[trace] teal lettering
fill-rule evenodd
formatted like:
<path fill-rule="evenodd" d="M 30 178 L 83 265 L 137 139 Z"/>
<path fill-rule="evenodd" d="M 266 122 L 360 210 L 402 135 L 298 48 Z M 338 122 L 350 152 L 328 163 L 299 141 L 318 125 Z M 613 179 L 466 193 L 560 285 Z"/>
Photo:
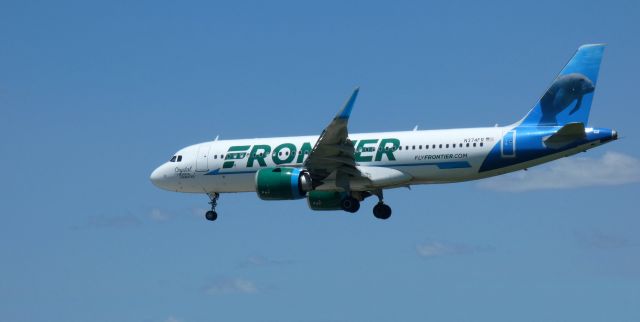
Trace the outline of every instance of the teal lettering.
<path fill-rule="evenodd" d="M 355 156 L 354 158 L 356 162 L 368 162 L 372 161 L 373 157 L 372 155 L 362 155 L 364 151 L 364 153 L 373 152 L 374 147 L 370 145 L 377 143 L 379 139 L 370 139 L 366 140 L 360 140 L 357 146 Z"/>
<path fill-rule="evenodd" d="M 231 160 L 237 160 L 242 159 L 246 156 L 246 152 L 245 151 L 249 149 L 251 145 L 248 145 L 244 146 L 231 146 L 228 150 L 226 155 L 225 160 L 229 160 L 223 163 L 223 168 L 232 168 L 235 164 L 235 162 Z M 238 152 L 242 152 L 243 153 L 238 153 Z"/>
<path fill-rule="evenodd" d="M 400 141 L 395 138 L 387 138 L 381 140 L 376 154 L 375 161 L 381 161 L 383 154 L 387 156 L 388 160 L 395 161 L 394 151 L 400 146 Z"/>
<path fill-rule="evenodd" d="M 271 147 L 268 145 L 254 145 L 249 155 L 248 161 L 247 163 L 247 167 L 253 167 L 254 161 L 258 162 L 259 166 L 264 167 L 266 167 L 266 161 L 263 159 L 269 155 L 271 151 Z"/>
<path fill-rule="evenodd" d="M 309 142 L 305 142 L 300 149 L 299 154 L 298 152 L 298 157 L 296 161 L 298 163 L 302 163 L 304 159 L 305 155 L 310 153 L 312 149 L 312 147 Z"/>
<path fill-rule="evenodd" d="M 291 163 L 295 157 L 296 151 L 296 146 L 290 143 L 283 143 L 275 148 L 272 156 L 274 163 L 278 165 L 282 164 Z M 281 150 L 288 149 L 288 153 Z M 285 157 L 284 159 L 281 157 Z"/>

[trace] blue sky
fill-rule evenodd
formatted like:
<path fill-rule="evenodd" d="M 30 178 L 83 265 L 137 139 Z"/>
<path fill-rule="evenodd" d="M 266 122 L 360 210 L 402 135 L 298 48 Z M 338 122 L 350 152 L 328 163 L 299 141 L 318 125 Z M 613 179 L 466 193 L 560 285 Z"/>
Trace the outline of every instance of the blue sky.
<path fill-rule="evenodd" d="M 489 1 L 383 2 L 234 2 L 120 1 L 0 2 L 0 166 L 3 170 L 0 236 L 0 319 L 4 321 L 137 321 L 184 322 L 207 321 L 640 321 L 640 243 L 637 204 L 640 176 L 637 88 L 640 6 L 637 1 L 583 1 L 493 2 Z M 479 126 L 513 123 L 529 110 L 581 43 L 608 42 L 590 118 L 591 125 L 618 129 L 623 139 L 587 153 L 521 173 L 485 181 L 388 191 L 385 196 L 395 213 L 389 221 L 378 221 L 369 213 L 374 201 L 367 200 L 358 214 L 310 212 L 304 201 L 262 202 L 252 193 L 221 196 L 219 222 L 205 222 L 206 196 L 171 193 L 157 189 L 147 180 L 151 171 L 181 147 L 208 139 L 319 134 L 355 86 L 362 88 L 350 122 L 350 132 L 382 131 Z"/>

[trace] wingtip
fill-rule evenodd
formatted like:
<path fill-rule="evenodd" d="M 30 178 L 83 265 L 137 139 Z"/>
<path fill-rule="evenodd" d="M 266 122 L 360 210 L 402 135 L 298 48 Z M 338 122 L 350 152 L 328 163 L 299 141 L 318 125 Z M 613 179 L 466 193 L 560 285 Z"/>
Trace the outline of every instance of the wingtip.
<path fill-rule="evenodd" d="M 349 118 L 357 97 L 360 88 L 356 87 L 351 95 L 345 104 L 343 108 L 337 117 L 343 119 L 347 119 Z"/>

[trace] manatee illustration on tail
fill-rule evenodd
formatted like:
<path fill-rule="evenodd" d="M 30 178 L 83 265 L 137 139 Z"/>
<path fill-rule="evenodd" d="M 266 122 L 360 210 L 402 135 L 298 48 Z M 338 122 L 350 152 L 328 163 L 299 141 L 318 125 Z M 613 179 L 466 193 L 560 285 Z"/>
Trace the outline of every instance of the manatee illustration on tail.
<path fill-rule="evenodd" d="M 541 99 L 540 104 L 542 113 L 541 124 L 557 124 L 556 116 L 576 101 L 574 108 L 569 113 L 570 116 L 580 109 L 584 95 L 594 92 L 595 86 L 592 81 L 584 75 L 579 73 L 573 73 L 567 75 L 559 76 Z"/>
<path fill-rule="evenodd" d="M 524 126 L 558 126 L 570 123 L 578 123 L 587 124 L 592 101 L 604 48 L 604 44 L 590 44 L 581 46 L 575 54 L 558 75 L 542 97 L 530 111 L 519 123 Z"/>

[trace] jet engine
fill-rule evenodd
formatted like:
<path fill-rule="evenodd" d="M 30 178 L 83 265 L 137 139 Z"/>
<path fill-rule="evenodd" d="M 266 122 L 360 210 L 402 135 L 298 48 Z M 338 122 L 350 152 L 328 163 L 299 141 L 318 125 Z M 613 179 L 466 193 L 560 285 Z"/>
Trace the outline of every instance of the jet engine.
<path fill-rule="evenodd" d="M 312 190 L 311 178 L 308 172 L 297 168 L 285 167 L 279 167 L 275 168 L 266 168 L 258 170 L 255 177 L 256 189 L 259 198 L 263 200 L 287 200 L 300 199 L 305 197 L 307 192 Z"/>
<path fill-rule="evenodd" d="M 316 190 L 308 192 L 307 196 L 307 200 L 309 208 L 313 210 L 342 210 L 341 204 L 341 200 L 345 198 L 346 194 L 345 192 L 331 191 L 321 191 Z"/>

